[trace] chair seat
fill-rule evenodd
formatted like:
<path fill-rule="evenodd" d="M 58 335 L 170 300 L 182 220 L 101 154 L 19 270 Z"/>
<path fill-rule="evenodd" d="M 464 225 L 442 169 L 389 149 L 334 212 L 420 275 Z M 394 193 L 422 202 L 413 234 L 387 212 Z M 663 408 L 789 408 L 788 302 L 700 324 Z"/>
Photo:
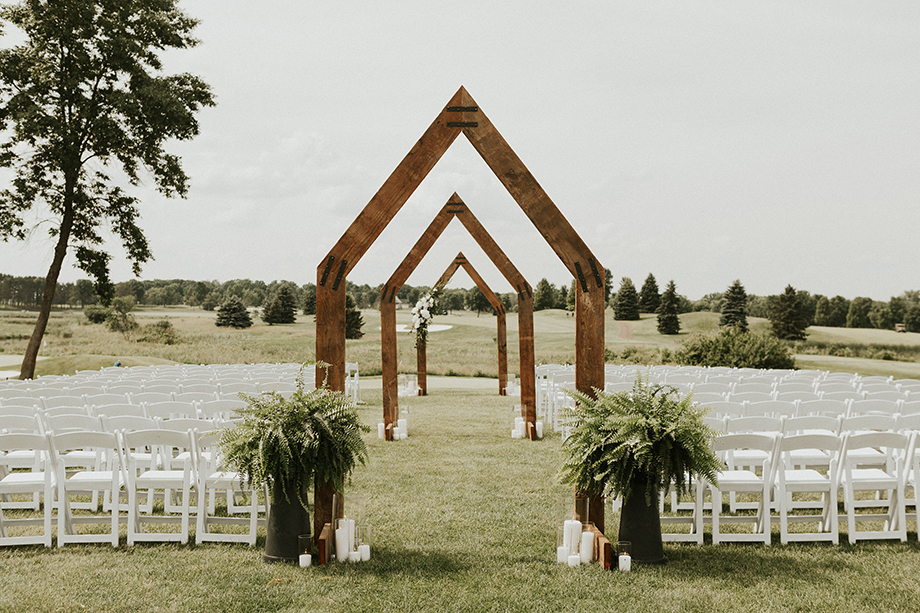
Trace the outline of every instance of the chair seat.
<path fill-rule="evenodd" d="M 750 486 L 752 491 L 763 490 L 763 478 L 752 471 L 746 470 L 726 470 L 719 473 L 717 481 L 719 489 L 733 489 L 738 490 L 746 486 Z"/>
<path fill-rule="evenodd" d="M 45 474 L 37 472 L 18 472 L 5 475 L 0 481 L 0 493 L 21 492 L 26 488 L 31 487 L 36 488 L 32 491 L 41 491 L 45 485 Z M 51 483 L 53 487 L 56 481 L 52 474 Z"/>
<path fill-rule="evenodd" d="M 874 468 L 851 469 L 851 479 L 844 478 L 844 482 L 847 486 L 857 490 L 864 489 L 872 490 L 887 489 L 895 489 L 898 485 L 898 480 L 895 476 L 891 476 L 883 470 Z"/>

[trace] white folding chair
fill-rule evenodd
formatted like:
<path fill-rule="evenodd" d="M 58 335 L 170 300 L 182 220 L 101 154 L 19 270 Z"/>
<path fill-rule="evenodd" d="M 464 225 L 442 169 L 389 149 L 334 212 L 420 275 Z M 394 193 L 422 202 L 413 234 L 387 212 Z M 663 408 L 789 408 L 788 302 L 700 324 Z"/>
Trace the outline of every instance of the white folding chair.
<path fill-rule="evenodd" d="M 191 459 L 186 459 L 181 465 L 181 469 L 172 468 L 174 456 L 179 452 L 192 450 L 193 444 L 189 432 L 161 430 L 142 430 L 122 433 L 122 457 L 128 459 L 128 465 L 126 482 L 128 491 L 128 544 L 132 545 L 138 541 L 177 541 L 184 544 L 188 542 L 192 475 Z M 138 502 L 138 492 L 145 489 L 149 494 L 159 489 L 163 490 L 164 500 L 169 498 L 172 491 L 181 492 L 180 516 L 156 515 L 141 512 Z M 144 524 L 158 524 L 179 523 L 179 532 L 168 532 L 164 531 L 150 532 L 144 531 Z M 151 461 L 143 472 L 133 452 L 150 449 Z"/>
<path fill-rule="evenodd" d="M 87 491 L 93 491 L 93 501 L 98 500 L 98 491 L 105 491 L 110 499 L 118 500 L 123 480 L 119 464 L 118 442 L 115 434 L 108 432 L 75 431 L 60 434 L 52 433 L 52 443 L 56 457 L 56 474 L 59 503 L 57 541 L 59 548 L 67 543 L 108 543 L 117 548 L 119 541 L 119 504 L 108 504 L 109 516 L 95 515 L 74 515 L 71 510 L 77 506 L 71 500 L 71 494 L 83 495 Z M 68 475 L 65 454 L 78 451 L 83 454 L 91 450 L 94 454 L 94 462 L 87 468 Z M 96 524 L 109 522 L 110 529 L 108 533 L 80 533 L 75 529 L 78 524 L 92 523 Z M 92 510 L 96 511 L 98 507 L 94 505 Z"/>
<path fill-rule="evenodd" d="M 716 484 L 709 484 L 712 498 L 712 528 L 713 544 L 728 541 L 762 542 L 769 545 L 771 540 L 771 494 L 775 476 L 776 452 L 781 435 L 753 434 L 727 434 L 714 438 L 712 444 L 713 450 L 723 458 L 726 468 L 719 473 Z M 755 515 L 745 514 L 722 516 L 722 494 L 732 492 L 748 494 L 758 497 Z M 763 463 L 759 474 L 754 470 L 732 468 L 737 465 L 733 456 L 737 451 L 753 451 L 765 452 L 767 458 Z M 747 533 L 722 532 L 721 523 L 735 523 L 752 523 L 752 532 Z"/>
<path fill-rule="evenodd" d="M 229 422 L 233 419 L 238 417 L 236 411 L 247 406 L 246 402 L 238 399 L 234 400 L 220 399 L 222 400 L 213 400 L 201 403 L 197 405 L 198 417 L 201 419 L 218 419 Z"/>
<path fill-rule="evenodd" d="M 840 437 L 830 434 L 803 434 L 783 437 L 779 442 L 779 464 L 776 480 L 776 498 L 780 507 L 780 527 L 781 543 L 786 544 L 791 541 L 828 541 L 838 544 L 838 515 L 837 508 L 839 480 L 837 475 L 838 467 L 838 454 L 841 443 Z M 809 468 L 795 468 L 792 453 L 803 450 L 810 452 L 817 450 L 823 452 L 828 458 L 828 469 L 824 472 Z M 789 522 L 817 522 L 817 531 L 789 532 Z M 803 514 L 789 515 L 792 508 L 812 508 L 814 502 L 819 502 L 820 515 Z M 794 494 L 820 494 L 820 501 L 807 501 L 808 505 L 796 505 Z"/>
<path fill-rule="evenodd" d="M 31 517 L 12 519 L 4 518 L 3 509 L 12 507 L 0 499 L 0 545 L 14 545 L 41 544 L 47 547 L 52 546 L 52 525 L 55 478 L 49 438 L 43 434 L 9 433 L 0 435 L 0 465 L 9 453 L 26 452 L 35 460 L 31 472 L 7 470 L 0 480 L 0 495 L 8 496 L 41 494 L 43 501 L 43 515 L 40 519 Z M 43 529 L 41 534 L 10 535 L 9 527 L 40 525 Z"/>
<path fill-rule="evenodd" d="M 861 539 L 898 539 L 906 542 L 906 514 L 904 492 L 904 464 L 910 436 L 896 432 L 868 432 L 859 434 L 845 434 L 842 455 L 842 482 L 845 496 L 849 543 L 854 544 Z M 881 450 L 889 458 L 885 468 L 874 464 L 866 468 L 860 464 L 858 452 L 868 449 Z M 884 522 L 881 529 L 857 530 L 859 522 Z M 874 500 L 869 501 L 857 500 L 856 492 L 875 492 Z M 885 511 L 864 513 L 857 511 L 867 505 Z M 887 491 L 887 496 L 878 495 Z"/>
<path fill-rule="evenodd" d="M 361 402 L 359 370 L 358 363 L 354 362 L 345 362 L 346 372 L 345 393 L 351 397 L 355 402 Z"/>
<path fill-rule="evenodd" d="M 221 432 L 213 431 L 206 433 L 193 432 L 194 443 L 193 458 L 196 477 L 197 509 L 195 542 L 242 542 L 251 546 L 255 545 L 257 533 L 259 506 L 257 489 L 246 489 L 242 476 L 237 472 L 225 470 L 220 465 L 216 448 Z M 232 516 L 235 510 L 235 499 L 238 494 L 249 496 L 248 517 Z M 225 492 L 227 504 L 227 516 L 219 516 L 215 514 L 215 500 L 217 492 Z M 223 531 L 211 531 L 215 526 L 248 526 L 247 532 Z"/>
<path fill-rule="evenodd" d="M 193 418 L 197 417 L 197 408 L 196 403 L 192 402 L 178 401 L 169 401 L 165 402 L 157 402 L 143 405 L 147 417 L 163 419 L 186 418 Z"/>

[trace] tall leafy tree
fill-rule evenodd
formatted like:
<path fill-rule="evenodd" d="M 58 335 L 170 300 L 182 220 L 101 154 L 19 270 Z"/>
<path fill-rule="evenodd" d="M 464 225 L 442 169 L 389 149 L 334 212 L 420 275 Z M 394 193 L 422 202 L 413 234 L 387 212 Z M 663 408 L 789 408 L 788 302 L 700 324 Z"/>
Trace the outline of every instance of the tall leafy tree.
<path fill-rule="evenodd" d="M 660 334 L 672 335 L 680 333 L 680 323 L 678 315 L 679 309 L 679 300 L 676 290 L 675 282 L 671 280 L 660 298 L 660 302 L 657 312 L 657 329 Z"/>
<path fill-rule="evenodd" d="M 872 326 L 869 316 L 873 303 L 871 299 L 866 297 L 856 297 L 850 303 L 845 322 L 847 328 L 871 328 Z"/>
<path fill-rule="evenodd" d="M 631 279 L 623 276 L 620 286 L 615 298 L 614 315 L 614 320 L 639 320 L 640 318 L 638 295 Z"/>
<path fill-rule="evenodd" d="M 736 327 L 742 332 L 746 332 L 748 328 L 747 321 L 747 296 L 744 288 L 739 279 L 735 280 L 731 286 L 727 289 L 723 296 L 721 307 L 721 315 L 719 323 L 719 327 Z"/>
<path fill-rule="evenodd" d="M 533 306 L 535 311 L 555 308 L 558 302 L 557 297 L 557 290 L 546 278 L 542 278 L 538 283 L 534 291 Z"/>
<path fill-rule="evenodd" d="M 805 340 L 808 324 L 803 315 L 797 292 L 791 285 L 787 285 L 783 294 L 779 295 L 773 306 L 770 318 L 773 332 L 776 337 L 783 340 Z"/>
<path fill-rule="evenodd" d="M 0 165 L 14 170 L 11 185 L 0 193 L 0 239 L 26 239 L 25 214 L 33 208 L 52 223 L 49 231 L 56 243 L 45 283 L 41 306 L 21 369 L 21 378 L 33 377 L 36 358 L 48 321 L 59 274 L 67 252 L 74 248 L 77 266 L 94 278 L 96 292 L 107 305 L 114 292 L 109 276 L 109 254 L 102 249 L 101 225 L 110 228 L 121 240 L 136 275 L 151 255 L 145 236 L 138 225 L 138 199 L 122 189 L 123 184 L 139 185 L 142 171 L 150 175 L 157 190 L 169 197 L 186 195 L 189 183 L 178 156 L 167 153 L 163 147 L 167 140 L 189 140 L 199 133 L 195 114 L 201 107 L 215 104 L 209 86 L 193 74 L 163 75 L 159 51 L 194 47 L 198 42 L 191 34 L 197 22 L 178 9 L 178 0 L 24 0 L 0 8 L 0 22 L 23 31 L 23 43 L 0 51 Z"/>
<path fill-rule="evenodd" d="M 491 305 L 488 299 L 477 286 L 468 291 L 466 298 L 466 303 L 469 310 L 477 312 L 477 318 L 482 311 L 488 312 L 493 310 Z"/>
<path fill-rule="evenodd" d="M 661 299 L 657 282 L 653 274 L 650 273 L 646 279 L 639 293 L 639 304 L 640 312 L 647 313 L 653 313 L 657 311 Z"/>

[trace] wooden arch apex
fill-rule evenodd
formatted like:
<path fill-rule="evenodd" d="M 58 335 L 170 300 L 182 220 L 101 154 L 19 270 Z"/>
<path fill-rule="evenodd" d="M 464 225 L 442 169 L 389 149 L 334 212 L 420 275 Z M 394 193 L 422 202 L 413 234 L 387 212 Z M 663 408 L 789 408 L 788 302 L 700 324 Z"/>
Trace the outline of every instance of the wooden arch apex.
<path fill-rule="evenodd" d="M 534 363 L 533 303 L 532 288 L 461 198 L 455 192 L 438 213 L 382 288 L 380 301 L 383 410 L 388 441 L 398 416 L 398 390 L 396 320 L 395 295 L 443 232 L 453 218 L 457 217 L 517 293 L 518 303 L 518 327 L 521 381 L 521 403 L 525 419 L 530 425 L 530 431 L 535 434 L 536 412 Z M 419 360 L 425 359 L 420 351 Z"/>
<path fill-rule="evenodd" d="M 496 311 L 497 333 L 497 346 L 499 391 L 499 395 L 506 395 L 508 366 L 507 353 L 507 335 L 506 308 L 499 298 L 483 279 L 461 251 L 455 258 L 437 281 L 436 285 L 443 286 L 449 282 L 458 269 L 463 268 Z"/>
<path fill-rule="evenodd" d="M 604 387 L 604 323 L 605 300 L 603 267 L 526 167 L 464 88 L 460 87 L 447 104 L 317 267 L 316 330 L 316 360 L 329 363 L 329 385 L 331 389 L 345 391 L 345 281 L 347 276 L 458 136 L 462 132 L 548 243 L 576 280 L 576 388 L 589 395 Z M 314 516 L 315 534 L 319 535 L 324 523 L 332 521 L 331 495 L 328 484 L 316 484 L 318 496 Z M 591 516 L 598 527 L 603 530 L 603 500 L 591 501 Z"/>

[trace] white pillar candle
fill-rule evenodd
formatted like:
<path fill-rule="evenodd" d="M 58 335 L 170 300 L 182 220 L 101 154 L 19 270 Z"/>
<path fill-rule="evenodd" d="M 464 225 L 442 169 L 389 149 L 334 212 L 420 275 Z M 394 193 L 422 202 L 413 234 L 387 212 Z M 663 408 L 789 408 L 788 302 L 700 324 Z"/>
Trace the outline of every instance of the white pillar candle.
<path fill-rule="evenodd" d="M 384 439 L 385 437 L 385 424 L 381 422 L 379 423 L 378 424 L 378 438 L 380 439 Z"/>
<path fill-rule="evenodd" d="M 581 560 L 580 556 L 576 553 L 568 556 L 567 561 L 569 566 L 576 567 L 580 565 Z"/>
<path fill-rule="evenodd" d="M 581 535 L 580 552 L 581 562 L 586 564 L 591 562 L 593 560 L 594 540 L 594 535 L 593 531 L 584 531 Z"/>
<path fill-rule="evenodd" d="M 348 538 L 348 551 L 351 552 L 355 550 L 355 521 L 352 519 L 344 519 L 345 526 L 347 530 Z"/>
<path fill-rule="evenodd" d="M 543 422 L 541 421 L 537 421 L 536 424 L 536 430 L 538 440 L 543 438 Z"/>
<path fill-rule="evenodd" d="M 631 570 L 631 556 L 623 554 L 618 557 L 618 570 L 627 572 Z"/>
<path fill-rule="evenodd" d="M 405 436 L 407 433 L 407 419 L 403 418 L 397 420 L 397 424 Z"/>
<path fill-rule="evenodd" d="M 521 437 L 520 431 L 515 428 L 511 430 L 511 435 L 513 439 L 520 439 Z"/>
<path fill-rule="evenodd" d="M 363 544 L 358 547 L 358 553 L 359 551 L 361 561 L 368 561 L 370 558 L 370 548 L 369 544 Z"/>
<path fill-rule="evenodd" d="M 570 554 L 578 552 L 579 541 L 582 530 L 581 522 L 577 520 L 566 520 L 564 523 L 564 534 L 563 545 L 569 548 Z"/>
<path fill-rule="evenodd" d="M 312 566 L 311 565 L 312 556 L 309 554 L 301 554 L 299 557 L 299 564 L 301 568 Z"/>
<path fill-rule="evenodd" d="M 563 564 L 567 563 L 567 559 L 569 555 L 569 548 L 564 545 L 557 547 L 557 563 L 561 563 Z"/>
<path fill-rule="evenodd" d="M 348 561 L 352 563 L 360 562 L 361 560 L 361 556 L 360 552 L 356 551 L 350 551 L 349 554 Z"/>
<path fill-rule="evenodd" d="M 342 562 L 347 561 L 349 552 L 348 544 L 349 542 L 347 528 L 341 527 L 336 529 L 335 533 L 336 553 L 337 561 Z"/>

